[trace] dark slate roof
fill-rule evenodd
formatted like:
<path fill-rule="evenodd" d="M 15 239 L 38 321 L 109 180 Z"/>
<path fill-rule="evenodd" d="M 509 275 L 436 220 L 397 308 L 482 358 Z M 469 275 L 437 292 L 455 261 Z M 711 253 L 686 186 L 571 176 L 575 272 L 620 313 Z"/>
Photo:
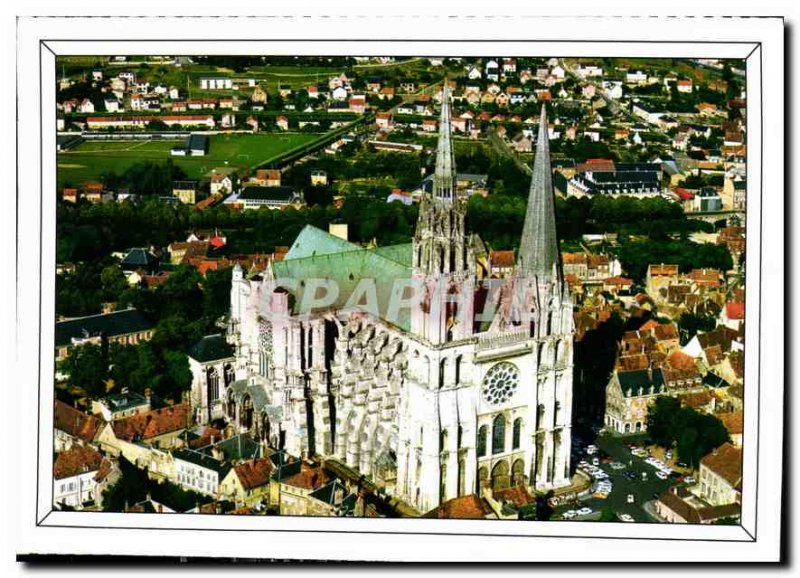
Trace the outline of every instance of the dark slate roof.
<path fill-rule="evenodd" d="M 219 334 L 210 335 L 204 336 L 189 349 L 188 354 L 190 357 L 201 363 L 228 358 L 233 356 L 233 347 L 228 343 L 223 335 Z"/>
<path fill-rule="evenodd" d="M 240 434 L 219 442 L 212 446 L 210 445 L 200 449 L 199 452 L 210 456 L 213 447 L 221 451 L 226 461 L 237 462 L 241 460 L 247 460 L 257 458 L 261 455 L 261 449 L 260 444 L 244 434 Z"/>
<path fill-rule="evenodd" d="M 126 256 L 122 259 L 121 264 L 124 267 L 148 267 L 157 262 L 158 258 L 145 248 L 135 248 L 130 250 Z"/>
<path fill-rule="evenodd" d="M 653 393 L 660 393 L 664 388 L 664 382 L 663 375 L 660 368 L 652 370 L 652 376 L 648 370 L 617 371 L 617 377 L 624 394 L 633 396 L 637 395 L 641 387 L 647 395 L 651 386 L 654 388 Z"/>
<path fill-rule="evenodd" d="M 717 388 L 724 387 L 728 387 L 730 384 L 720 376 L 712 372 L 708 372 L 703 379 L 703 383 L 711 387 Z"/>
<path fill-rule="evenodd" d="M 270 187 L 264 186 L 248 186 L 241 191 L 238 198 L 241 200 L 257 200 L 280 201 L 290 201 L 295 195 L 293 188 L 286 186 L 274 186 Z"/>
<path fill-rule="evenodd" d="M 188 140 L 188 148 L 191 150 L 199 150 L 208 151 L 208 138 L 206 135 L 198 134 L 191 134 Z"/>
<path fill-rule="evenodd" d="M 199 451 L 188 449 L 178 449 L 173 451 L 173 457 L 177 459 L 198 465 L 209 470 L 217 472 L 220 476 L 220 480 L 227 473 L 230 467 L 215 459 L 209 455 Z"/>
<path fill-rule="evenodd" d="M 318 489 L 310 493 L 311 496 L 329 505 L 336 505 L 336 494 L 337 490 L 342 490 L 342 500 L 348 493 L 347 488 L 337 479 L 335 479 Z"/>
<path fill-rule="evenodd" d="M 55 346 L 61 346 L 70 345 L 73 338 L 79 339 L 88 337 L 101 336 L 105 338 L 134 333 L 151 329 L 155 326 L 141 313 L 134 309 L 127 309 L 106 314 L 102 314 L 72 319 L 56 323 L 55 334 Z"/>
<path fill-rule="evenodd" d="M 129 392 L 127 393 L 120 393 L 107 396 L 103 399 L 108 403 L 110 411 L 121 412 L 136 407 L 147 405 L 149 405 L 148 399 L 144 396 L 135 392 Z"/>

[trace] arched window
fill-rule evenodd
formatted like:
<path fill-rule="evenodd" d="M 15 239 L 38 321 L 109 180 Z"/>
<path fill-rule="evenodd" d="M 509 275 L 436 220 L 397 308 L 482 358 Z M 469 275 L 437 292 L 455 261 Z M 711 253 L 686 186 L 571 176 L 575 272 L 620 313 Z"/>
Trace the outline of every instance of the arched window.
<path fill-rule="evenodd" d="M 458 496 L 462 496 L 465 495 L 465 462 L 463 458 L 458 461 Z"/>
<path fill-rule="evenodd" d="M 447 361 L 446 358 L 440 361 L 439 366 L 439 376 L 438 381 L 440 390 L 443 387 L 445 378 Z"/>
<path fill-rule="evenodd" d="M 488 487 L 489 483 L 489 473 L 487 467 L 481 467 L 478 471 L 478 477 L 476 490 L 479 495 L 482 489 Z"/>
<path fill-rule="evenodd" d="M 207 373 L 208 403 L 210 404 L 215 400 L 219 398 L 219 375 L 215 367 L 212 366 L 207 369 Z"/>
<path fill-rule="evenodd" d="M 543 429 L 545 425 L 544 423 L 545 415 L 545 408 L 544 404 L 539 404 L 537 408 L 537 420 L 536 429 Z"/>
<path fill-rule="evenodd" d="M 509 475 L 509 468 L 508 463 L 504 460 L 502 460 L 493 467 L 491 475 L 491 486 L 493 490 L 499 490 L 508 488 L 510 484 Z"/>
<path fill-rule="evenodd" d="M 512 442 L 512 449 L 517 449 L 520 447 L 522 424 L 522 418 L 518 418 L 513 421 Z"/>
<path fill-rule="evenodd" d="M 440 452 L 448 451 L 448 433 L 446 429 L 442 429 L 440 433 Z"/>
<path fill-rule="evenodd" d="M 441 474 L 439 495 L 439 499 L 440 503 L 446 501 L 446 496 L 447 474 L 447 469 L 445 464 L 442 464 L 441 470 Z"/>
<path fill-rule="evenodd" d="M 512 468 L 512 484 L 515 486 L 519 486 L 524 485 L 525 481 L 524 470 L 524 463 L 522 459 L 518 459 L 513 463 Z"/>
<path fill-rule="evenodd" d="M 461 372 L 462 356 L 460 355 L 455 358 L 455 385 L 460 385 L 461 379 Z"/>
<path fill-rule="evenodd" d="M 224 366 L 224 382 L 226 389 L 234 380 L 234 371 L 231 363 L 226 363 Z"/>
<path fill-rule="evenodd" d="M 631 427 L 630 423 L 625 423 L 625 425 L 624 429 L 625 433 L 630 433 L 631 429 Z"/>
<path fill-rule="evenodd" d="M 488 428 L 485 424 L 479 428 L 478 432 L 477 441 L 477 456 L 482 457 L 486 455 L 487 448 Z"/>
<path fill-rule="evenodd" d="M 492 454 L 502 453 L 505 449 L 505 432 L 506 424 L 505 417 L 501 414 L 496 416 L 493 422 L 492 441 Z"/>

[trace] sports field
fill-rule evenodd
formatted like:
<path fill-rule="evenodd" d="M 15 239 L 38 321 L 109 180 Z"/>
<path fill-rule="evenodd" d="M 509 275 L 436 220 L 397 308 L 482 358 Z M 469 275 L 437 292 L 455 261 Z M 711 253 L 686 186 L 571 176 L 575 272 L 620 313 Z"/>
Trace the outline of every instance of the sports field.
<path fill-rule="evenodd" d="M 183 141 L 87 141 L 68 151 L 57 153 L 58 187 L 63 187 L 67 183 L 76 187 L 84 182 L 99 179 L 102 175 L 111 173 L 120 174 L 133 164 L 144 161 L 164 161 L 170 158 L 170 150 Z M 286 151 L 319 138 L 316 134 L 288 133 L 284 134 L 230 134 L 210 135 L 209 154 L 202 157 L 172 157 L 173 162 L 184 170 L 190 179 L 200 179 L 216 167 L 251 168 Z"/>

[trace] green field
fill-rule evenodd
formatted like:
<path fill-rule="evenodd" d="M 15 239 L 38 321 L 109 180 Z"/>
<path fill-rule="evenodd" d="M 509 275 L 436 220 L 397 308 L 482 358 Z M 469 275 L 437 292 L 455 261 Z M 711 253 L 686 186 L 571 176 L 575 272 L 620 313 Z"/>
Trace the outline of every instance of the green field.
<path fill-rule="evenodd" d="M 66 184 L 77 186 L 84 182 L 99 179 L 102 175 L 110 173 L 120 174 L 133 164 L 143 161 L 164 161 L 170 158 L 169 150 L 182 141 L 87 141 L 68 151 L 57 154 L 57 173 L 59 189 Z M 296 133 L 281 134 L 232 134 L 210 135 L 209 155 L 201 157 L 172 157 L 174 163 L 185 171 L 189 179 L 200 179 L 216 167 L 251 168 L 291 149 L 317 139 L 320 135 Z"/>

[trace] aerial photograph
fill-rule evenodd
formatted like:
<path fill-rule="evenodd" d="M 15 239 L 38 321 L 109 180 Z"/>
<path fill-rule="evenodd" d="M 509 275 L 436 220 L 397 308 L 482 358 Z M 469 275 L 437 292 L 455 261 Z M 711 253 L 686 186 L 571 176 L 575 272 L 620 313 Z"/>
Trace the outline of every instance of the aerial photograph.
<path fill-rule="evenodd" d="M 56 239 L 52 507 L 59 511 L 364 518 L 412 518 L 740 525 L 743 486 L 747 104 L 744 60 L 487 55 L 483 56 L 104 55 L 56 58 Z"/>

